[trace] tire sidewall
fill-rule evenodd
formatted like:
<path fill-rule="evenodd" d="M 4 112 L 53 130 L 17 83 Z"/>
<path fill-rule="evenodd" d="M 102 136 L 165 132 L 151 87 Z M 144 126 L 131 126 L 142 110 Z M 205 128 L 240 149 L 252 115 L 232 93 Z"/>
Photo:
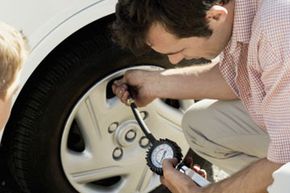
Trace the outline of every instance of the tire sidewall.
<path fill-rule="evenodd" d="M 82 59 L 74 64 L 70 64 L 69 72 L 66 72 L 66 76 L 58 75 L 59 79 L 50 90 L 43 100 L 47 102 L 41 106 L 42 112 L 38 120 L 34 125 L 37 128 L 32 140 L 31 149 L 28 156 L 31 161 L 28 168 L 36 170 L 31 172 L 30 181 L 34 183 L 29 185 L 33 193 L 39 192 L 46 193 L 56 192 L 77 193 L 67 180 L 62 167 L 60 147 L 65 126 L 68 118 L 75 106 L 85 93 L 96 84 L 105 77 L 117 71 L 122 69 L 140 65 L 156 65 L 162 67 L 168 67 L 168 61 L 164 58 L 156 54 L 137 57 L 126 51 L 115 48 L 111 48 L 99 53 L 95 53 L 88 57 Z"/>

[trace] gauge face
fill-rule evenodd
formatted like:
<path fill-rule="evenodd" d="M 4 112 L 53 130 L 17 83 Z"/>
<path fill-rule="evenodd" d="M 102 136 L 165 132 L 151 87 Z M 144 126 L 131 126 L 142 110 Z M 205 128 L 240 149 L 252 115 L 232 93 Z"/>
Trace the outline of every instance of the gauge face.
<path fill-rule="evenodd" d="M 170 145 L 166 144 L 161 144 L 157 146 L 153 149 L 151 156 L 151 159 L 152 163 L 155 167 L 162 168 L 162 162 L 163 160 L 168 158 L 172 158 L 174 157 L 174 153 L 173 149 Z"/>
<path fill-rule="evenodd" d="M 146 158 L 147 162 L 147 164 L 152 171 L 157 174 L 161 176 L 163 175 L 162 164 L 163 160 L 165 159 L 169 159 L 176 158 L 178 162 L 180 162 L 182 158 L 182 154 L 181 149 L 176 143 L 168 139 L 161 139 L 157 140 L 153 143 L 152 144 L 147 152 Z"/>

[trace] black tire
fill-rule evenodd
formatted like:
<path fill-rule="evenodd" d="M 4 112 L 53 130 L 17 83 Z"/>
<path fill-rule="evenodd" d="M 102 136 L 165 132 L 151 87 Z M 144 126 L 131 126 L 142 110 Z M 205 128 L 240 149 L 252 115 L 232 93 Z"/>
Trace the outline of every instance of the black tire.
<path fill-rule="evenodd" d="M 63 171 L 60 159 L 60 144 L 64 125 L 72 109 L 78 100 L 95 84 L 102 78 L 120 69 L 135 65 L 150 64 L 166 67 L 168 64 L 167 60 L 157 55 L 149 55 L 141 57 L 136 57 L 129 52 L 120 49 L 111 42 L 106 32 L 98 31 L 95 27 L 91 27 L 75 35 L 67 40 L 45 59 L 27 83 L 13 109 L 9 123 L 4 138 L 4 145 L 10 169 L 23 192 L 40 193 L 76 193 L 76 191 L 70 184 L 66 178 Z"/>

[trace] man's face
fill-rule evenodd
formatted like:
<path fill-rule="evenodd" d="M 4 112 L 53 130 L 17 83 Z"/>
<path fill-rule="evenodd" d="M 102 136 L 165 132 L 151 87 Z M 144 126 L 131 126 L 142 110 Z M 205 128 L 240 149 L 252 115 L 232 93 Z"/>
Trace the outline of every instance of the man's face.
<path fill-rule="evenodd" d="M 228 43 L 230 39 L 232 31 L 233 21 L 234 3 L 232 2 L 224 6 L 213 6 L 208 12 L 206 17 L 209 23 L 209 27 L 213 30 L 213 34 L 209 37 L 198 37 L 178 38 L 174 35 L 168 32 L 162 24 L 158 23 L 154 23 L 150 28 L 147 35 L 147 44 L 155 51 L 168 56 L 169 60 L 172 64 L 177 64 L 183 59 L 187 60 L 204 58 L 210 60 L 214 59 L 216 57 L 221 53 Z"/>
<path fill-rule="evenodd" d="M 173 35 L 165 30 L 163 26 L 159 24 L 154 24 L 150 29 L 148 35 L 148 44 L 151 48 L 157 52 L 168 56 L 169 60 L 172 64 L 176 64 L 180 62 L 180 61 L 184 59 L 188 60 L 195 59 L 204 58 L 209 60 L 214 58 L 220 53 L 217 53 L 213 50 L 211 50 L 208 44 L 209 40 L 208 38 L 193 37 L 187 38 L 177 38 Z"/>

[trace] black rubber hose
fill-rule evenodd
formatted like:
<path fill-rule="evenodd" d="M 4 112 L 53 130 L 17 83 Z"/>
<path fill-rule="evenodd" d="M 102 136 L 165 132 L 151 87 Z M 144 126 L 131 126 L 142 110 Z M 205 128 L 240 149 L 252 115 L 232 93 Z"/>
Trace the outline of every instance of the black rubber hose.
<path fill-rule="evenodd" d="M 156 140 L 157 141 L 155 137 L 154 137 L 142 118 L 142 117 L 133 99 L 129 99 L 128 102 L 129 105 L 130 103 L 130 106 L 135 117 L 135 118 L 137 121 L 142 130 L 145 135 L 149 140 L 152 144 L 155 144 Z"/>

